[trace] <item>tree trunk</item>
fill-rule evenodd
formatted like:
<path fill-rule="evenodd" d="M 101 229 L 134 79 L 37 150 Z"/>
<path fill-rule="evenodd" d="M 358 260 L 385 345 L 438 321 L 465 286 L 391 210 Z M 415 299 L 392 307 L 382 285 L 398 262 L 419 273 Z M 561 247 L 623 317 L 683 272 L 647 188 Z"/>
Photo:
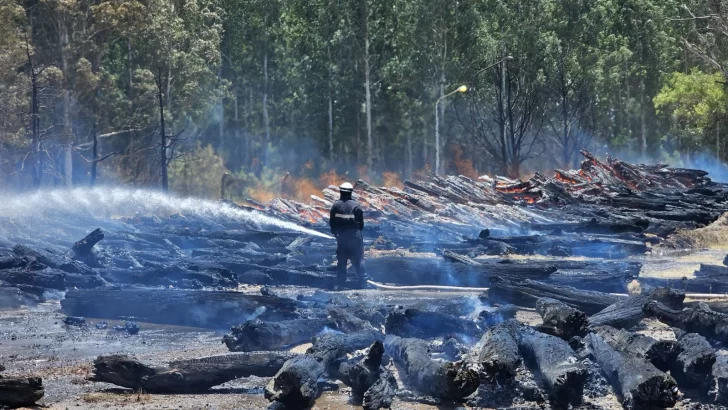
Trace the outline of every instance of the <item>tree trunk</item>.
<path fill-rule="evenodd" d="M 161 185 L 164 192 L 168 191 L 167 152 L 167 138 L 165 126 L 164 109 L 164 104 L 162 92 L 162 71 L 160 67 L 158 71 L 158 96 L 160 119 L 160 139 L 161 145 L 160 149 Z"/>
<path fill-rule="evenodd" d="M 506 93 L 506 62 L 505 59 L 501 62 L 501 75 L 500 94 L 498 110 L 499 112 L 499 133 L 500 137 L 502 169 L 503 174 L 508 175 L 509 171 L 509 160 L 507 150 L 507 128 L 506 105 L 505 95 Z"/>
<path fill-rule="evenodd" d="M 267 162 L 268 146 L 270 142 L 270 120 L 267 101 L 268 97 L 269 78 L 268 77 L 268 61 L 267 38 L 266 39 L 263 63 L 264 73 L 264 87 L 262 103 L 264 125 L 265 129 L 265 140 L 263 144 L 263 149 L 261 161 L 261 166 L 265 166 Z"/>
<path fill-rule="evenodd" d="M 330 45 L 327 45 L 327 53 L 329 65 L 328 82 L 328 135 L 329 161 L 333 167 L 334 155 L 334 150 L 333 127 L 333 107 L 332 84 L 332 76 L 330 66 L 332 63 Z"/>
<path fill-rule="evenodd" d="M 34 188 L 39 189 L 42 181 L 42 143 L 40 137 L 39 99 L 38 90 L 38 83 L 37 74 L 31 57 L 29 45 L 26 43 L 26 49 L 31 76 L 31 85 L 32 89 L 31 100 L 31 121 L 32 143 L 31 149 L 32 151 L 32 165 L 31 169 Z"/>
<path fill-rule="evenodd" d="M 90 182 L 90 186 L 94 188 L 97 175 L 98 157 L 98 140 L 95 123 L 92 132 L 93 141 L 92 150 L 92 161 Z"/>
<path fill-rule="evenodd" d="M 361 0 L 362 10 L 362 21 L 364 32 L 364 59 L 365 89 L 365 97 L 367 137 L 367 162 L 368 172 L 373 172 L 373 139 L 372 135 L 371 96 L 371 81 L 370 77 L 371 73 L 370 58 L 369 50 L 370 46 L 367 0 Z"/>
<path fill-rule="evenodd" d="M 647 134 L 646 115 L 646 111 L 644 99 L 645 91 L 645 81 L 643 76 L 640 81 L 640 112 L 641 134 L 641 154 L 643 159 L 647 159 Z"/>
<path fill-rule="evenodd" d="M 239 148 L 241 143 L 240 138 L 240 124 L 239 120 L 238 93 L 238 89 L 237 84 L 234 88 L 234 132 L 235 138 L 234 147 Z M 245 146 L 243 144 L 243 149 L 247 150 Z"/>
<path fill-rule="evenodd" d="M 408 179 L 412 177 L 413 167 L 413 156 L 411 119 L 408 117 L 406 131 L 407 132 L 406 137 L 406 159 L 405 174 L 405 178 Z"/>
<path fill-rule="evenodd" d="M 63 174 L 64 184 L 69 187 L 73 185 L 73 142 L 71 117 L 70 75 L 68 58 L 69 36 L 65 21 L 59 21 L 59 29 L 58 38 L 61 57 L 61 69 L 63 76 L 62 109 L 63 113 L 63 143 L 64 161 Z"/>
<path fill-rule="evenodd" d="M 127 60 L 128 78 L 128 82 L 127 86 L 128 88 L 127 92 L 130 103 L 130 114 L 133 114 L 134 109 L 133 106 L 133 74 L 132 55 L 132 51 L 131 40 L 127 37 Z"/>
<path fill-rule="evenodd" d="M 444 62 L 447 57 L 447 49 L 446 42 L 443 46 L 442 64 L 438 86 L 439 92 L 438 102 L 445 96 L 445 83 L 446 79 L 444 69 Z M 441 153 L 442 145 L 439 137 L 440 131 L 439 121 L 436 121 L 436 134 L 438 137 L 435 142 L 435 150 L 436 154 L 435 167 L 435 174 L 440 176 L 441 170 Z M 439 110 L 436 114 L 443 123 L 445 122 L 445 101 L 441 101 L 439 105 Z"/>
<path fill-rule="evenodd" d="M 220 114 L 219 123 L 219 134 L 218 151 L 221 155 L 224 150 L 224 141 L 225 123 L 224 102 L 224 98 L 221 96 L 218 103 L 219 105 L 219 116 Z M 222 65 L 218 69 L 218 81 L 220 82 L 222 78 Z"/>

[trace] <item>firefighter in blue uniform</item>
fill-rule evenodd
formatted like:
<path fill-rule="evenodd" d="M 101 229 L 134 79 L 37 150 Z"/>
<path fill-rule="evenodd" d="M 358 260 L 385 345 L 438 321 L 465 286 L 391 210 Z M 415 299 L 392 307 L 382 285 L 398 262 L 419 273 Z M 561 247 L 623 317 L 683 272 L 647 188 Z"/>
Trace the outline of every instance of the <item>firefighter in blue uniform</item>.
<path fill-rule="evenodd" d="M 337 241 L 337 273 L 336 288 L 340 289 L 346 282 L 346 275 L 347 261 L 351 260 L 357 274 L 357 287 L 365 288 L 368 280 L 364 267 L 363 258 L 364 251 L 362 231 L 364 226 L 363 213 L 360 205 L 352 199 L 353 185 L 347 182 L 339 186 L 340 194 L 340 199 L 333 204 L 330 213 L 330 228 Z"/>

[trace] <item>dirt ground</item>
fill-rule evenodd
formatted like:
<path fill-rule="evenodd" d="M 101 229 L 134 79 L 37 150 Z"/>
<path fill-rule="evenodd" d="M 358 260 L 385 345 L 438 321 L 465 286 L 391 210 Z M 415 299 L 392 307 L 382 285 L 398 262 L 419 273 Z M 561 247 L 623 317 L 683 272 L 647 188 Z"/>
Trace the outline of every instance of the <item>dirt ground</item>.
<path fill-rule="evenodd" d="M 140 323 L 141 331 L 135 336 L 109 329 L 120 322 L 109 321 L 108 329 L 99 330 L 92 324 L 100 320 L 86 318 L 90 326 L 82 328 L 63 325 L 59 301 L 50 301 L 32 309 L 0 310 L 0 362 L 7 367 L 6 375 L 33 375 L 42 377 L 46 393 L 40 404 L 46 409 L 262 409 L 268 405 L 261 392 L 267 380 L 255 377 L 233 381 L 217 387 L 206 394 L 190 395 L 154 395 L 120 389 L 108 384 L 87 382 L 85 378 L 90 375 L 93 359 L 102 354 L 124 353 L 133 355 L 145 362 L 162 364 L 172 360 L 221 354 L 228 352 L 221 342 L 223 332 Z M 681 278 L 685 276 L 690 277 L 700 263 L 721 264 L 725 253 L 718 250 L 689 253 L 664 252 L 657 250 L 651 255 L 639 259 L 644 265 L 642 275 Z M 348 404 L 348 391 L 341 385 L 339 391 L 327 391 L 316 403 L 314 409 L 351 409 L 360 408 Z M 667 327 L 655 321 L 645 320 L 640 331 L 658 338 L 673 338 L 673 334 Z M 607 408 L 621 408 L 614 395 L 592 400 L 592 404 Z M 397 401 L 393 409 L 409 409 L 447 408 Z M 540 321 L 535 312 L 523 311 L 517 317 L 527 323 Z M 684 408 L 685 401 L 675 408 Z M 387 298 L 384 290 L 382 297 Z"/>

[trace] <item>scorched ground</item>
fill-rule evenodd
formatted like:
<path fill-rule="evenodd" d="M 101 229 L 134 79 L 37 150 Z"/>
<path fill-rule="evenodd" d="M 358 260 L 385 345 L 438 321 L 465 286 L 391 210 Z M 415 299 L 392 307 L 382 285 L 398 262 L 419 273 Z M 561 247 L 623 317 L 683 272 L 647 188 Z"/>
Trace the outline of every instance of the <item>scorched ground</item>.
<path fill-rule="evenodd" d="M 359 181 L 355 197 L 366 209 L 367 268 L 377 290 L 332 292 L 334 242 L 326 233 L 326 216 L 336 190 L 329 188 L 306 204 L 276 198 L 269 204 L 237 204 L 173 198 L 150 192 L 105 189 L 66 191 L 17 198 L 2 205 L 0 232 L 0 365 L 0 404 L 18 407 L 38 403 L 55 408 L 202 408 L 417 408 L 430 406 L 504 408 L 626 408 L 719 406 L 728 400 L 728 317 L 724 298 L 728 274 L 720 249 L 727 221 L 728 187 L 711 181 L 704 171 L 630 164 L 609 158 L 604 163 L 587 152 L 580 170 L 557 171 L 551 179 L 539 174 L 528 180 L 452 177 L 406 182 L 404 189 L 374 187 Z"/>

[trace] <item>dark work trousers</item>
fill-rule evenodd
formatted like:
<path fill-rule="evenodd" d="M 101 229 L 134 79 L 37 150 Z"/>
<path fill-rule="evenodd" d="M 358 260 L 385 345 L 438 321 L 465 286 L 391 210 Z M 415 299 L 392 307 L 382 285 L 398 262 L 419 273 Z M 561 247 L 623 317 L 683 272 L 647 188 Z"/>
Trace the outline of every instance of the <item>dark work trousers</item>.
<path fill-rule="evenodd" d="M 346 277 L 347 261 L 350 260 L 356 271 L 358 281 L 363 283 L 366 279 L 366 275 L 363 258 L 364 252 L 363 245 L 363 241 L 361 237 L 357 235 L 340 235 L 337 239 L 337 284 L 343 285 L 346 281 Z"/>

